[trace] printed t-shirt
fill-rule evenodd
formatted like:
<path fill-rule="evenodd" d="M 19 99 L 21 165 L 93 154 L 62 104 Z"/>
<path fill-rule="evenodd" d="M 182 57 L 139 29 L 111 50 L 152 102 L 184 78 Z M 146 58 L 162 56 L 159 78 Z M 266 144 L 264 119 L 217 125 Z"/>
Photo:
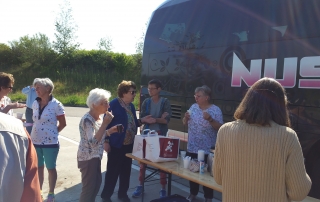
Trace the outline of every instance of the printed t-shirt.
<path fill-rule="evenodd" d="M 100 141 L 97 141 L 97 139 L 93 137 L 97 132 L 101 126 L 103 118 L 101 116 L 100 119 L 96 121 L 89 113 L 86 113 L 82 118 L 79 125 L 80 135 L 81 138 L 80 143 L 78 149 L 77 157 L 78 161 L 86 161 L 96 157 L 102 159 L 104 149 L 103 146 L 105 139 L 106 132 L 103 136 Z"/>
<path fill-rule="evenodd" d="M 35 100 L 32 106 L 33 110 L 33 114 L 32 118 L 34 122 L 33 129 L 32 127 L 31 137 L 32 141 L 35 146 L 40 145 L 55 145 L 59 144 L 58 137 L 57 117 L 60 116 L 65 115 L 64 107 L 63 106 L 61 102 L 52 97 L 52 98 L 45 107 L 41 115 L 39 113 L 40 109 L 39 108 L 39 104 L 37 100 Z"/>
<path fill-rule="evenodd" d="M 217 134 L 217 130 L 214 129 L 209 122 L 203 118 L 203 110 L 199 108 L 199 104 L 193 104 L 190 108 L 191 114 L 190 119 L 188 122 L 188 144 L 187 148 L 189 152 L 194 153 L 198 153 L 198 150 L 204 150 L 206 154 L 210 153 L 211 146 L 215 146 Z M 204 110 L 211 115 L 210 116 L 221 124 L 223 124 L 223 118 L 222 113 L 219 107 L 212 105 L 208 109 Z"/>

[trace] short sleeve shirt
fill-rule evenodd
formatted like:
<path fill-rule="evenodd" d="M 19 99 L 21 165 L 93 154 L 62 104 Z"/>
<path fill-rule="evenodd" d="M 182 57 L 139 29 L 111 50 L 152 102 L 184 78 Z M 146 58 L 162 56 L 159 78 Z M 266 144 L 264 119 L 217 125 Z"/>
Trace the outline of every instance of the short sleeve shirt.
<path fill-rule="evenodd" d="M 39 104 L 37 100 L 33 102 L 32 108 L 33 110 L 33 114 L 32 118 L 34 122 L 31 134 L 31 137 L 33 144 L 38 145 L 50 145 L 59 144 L 58 137 L 58 129 L 57 124 L 58 120 L 57 117 L 60 116 L 65 115 L 65 112 L 63 104 L 54 98 L 52 96 L 52 98 L 44 109 L 41 115 L 41 117 L 39 113 Z"/>
<path fill-rule="evenodd" d="M 11 103 L 11 99 L 9 97 L 5 96 L 0 100 L 0 109 L 3 110 L 7 105 Z M 14 110 L 10 109 L 7 114 L 13 116 L 13 111 Z"/>
<path fill-rule="evenodd" d="M 211 147 L 215 145 L 217 136 L 217 130 L 216 130 L 210 125 L 209 121 L 205 120 L 203 117 L 203 110 L 199 108 L 199 104 L 193 104 L 190 108 L 191 114 L 190 119 L 188 122 L 188 152 L 195 153 L 197 153 L 199 149 L 200 150 L 204 150 L 206 154 L 210 153 L 210 151 Z M 221 124 L 223 124 L 223 118 L 222 113 L 219 107 L 212 105 L 208 109 L 204 110 L 211 115 L 210 116 Z"/>
<path fill-rule="evenodd" d="M 93 158 L 98 158 L 102 159 L 104 149 L 103 146 L 106 135 L 106 132 L 102 137 L 100 141 L 99 141 L 95 138 L 94 137 L 97 132 L 101 126 L 102 124 L 102 117 L 100 117 L 100 119 L 96 121 L 89 113 L 86 113 L 82 118 L 79 125 L 80 137 L 81 138 L 80 143 L 78 149 L 77 157 L 78 161 L 85 161 L 89 160 Z"/>

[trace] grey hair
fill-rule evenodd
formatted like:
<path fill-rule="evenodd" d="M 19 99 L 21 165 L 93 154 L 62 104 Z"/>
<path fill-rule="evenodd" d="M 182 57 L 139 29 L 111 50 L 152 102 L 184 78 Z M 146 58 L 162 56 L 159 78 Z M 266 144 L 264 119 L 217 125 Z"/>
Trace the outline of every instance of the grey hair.
<path fill-rule="evenodd" d="M 35 85 L 39 80 L 41 78 L 35 78 L 32 84 L 34 87 Z"/>
<path fill-rule="evenodd" d="M 202 92 L 204 95 L 209 97 L 209 101 L 211 98 L 211 90 L 208 86 L 204 85 L 200 87 L 198 87 L 195 89 L 195 93 Z"/>
<path fill-rule="evenodd" d="M 97 105 L 101 103 L 101 101 L 109 100 L 110 96 L 111 98 L 111 93 L 109 91 L 102 89 L 98 88 L 94 88 L 96 89 L 92 89 L 89 93 L 89 97 L 88 95 L 86 102 L 87 106 L 91 109 L 93 108 L 93 105 Z"/>
<path fill-rule="evenodd" d="M 53 94 L 52 93 L 54 89 L 54 85 L 52 81 L 48 78 L 37 78 L 35 79 L 33 84 L 35 85 L 40 84 L 46 87 L 49 87 L 50 89 L 49 94 Z"/>

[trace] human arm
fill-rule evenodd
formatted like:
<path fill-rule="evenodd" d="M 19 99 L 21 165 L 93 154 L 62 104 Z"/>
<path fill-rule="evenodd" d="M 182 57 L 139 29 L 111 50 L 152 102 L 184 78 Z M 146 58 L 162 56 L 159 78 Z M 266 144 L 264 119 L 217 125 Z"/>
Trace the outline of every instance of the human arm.
<path fill-rule="evenodd" d="M 289 148 L 289 152 L 286 163 L 286 174 L 285 178 L 286 188 L 287 194 L 290 199 L 294 201 L 300 201 L 304 199 L 306 197 L 310 190 L 311 186 L 311 181 L 305 169 L 303 156 L 300 144 L 299 143 L 298 138 L 294 131 L 292 131 L 293 135 L 291 137 Z"/>
<path fill-rule="evenodd" d="M 104 150 L 107 152 L 111 152 L 111 147 L 109 143 L 110 142 L 105 142 L 104 145 Z"/>
<path fill-rule="evenodd" d="M 140 127 L 144 124 L 151 124 L 156 123 L 156 119 L 151 116 L 150 113 L 150 107 L 149 109 L 150 103 L 150 98 L 148 98 L 144 100 L 141 106 L 140 117 L 140 119 L 137 119 L 138 123 L 139 128 Z M 148 104 L 149 102 L 149 107 L 148 105 L 147 107 Z"/>
<path fill-rule="evenodd" d="M 64 127 L 65 129 L 66 123 L 65 114 L 59 116 L 57 116 L 58 124 L 57 128 L 58 126 L 58 132 L 61 132 Z"/>
<path fill-rule="evenodd" d="M 182 120 L 183 124 L 186 125 L 187 125 L 190 118 L 190 114 L 188 110 L 184 115 L 184 116 Z"/>
<path fill-rule="evenodd" d="M 26 130 L 25 128 L 24 128 L 26 135 L 27 133 L 29 145 L 27 154 L 26 159 L 26 167 L 24 179 L 24 187 L 20 202 L 26 202 L 35 201 L 40 202 L 41 200 L 41 195 L 39 187 L 40 187 L 38 176 L 38 168 L 37 170 L 38 165 L 37 158 L 37 154 L 35 149 L 32 143 L 30 136 Z"/>
<path fill-rule="evenodd" d="M 28 87 L 24 87 L 22 90 L 22 93 L 26 95 L 28 94 L 31 89 L 32 86 L 26 86 Z"/>
<path fill-rule="evenodd" d="M 12 109 L 22 108 L 26 107 L 26 104 L 21 104 L 23 103 L 14 102 L 16 103 L 10 103 L 3 108 L 2 111 L 0 108 L 0 112 L 7 114 L 5 113 L 7 113 Z"/>
<path fill-rule="evenodd" d="M 219 129 L 222 125 L 222 124 L 218 122 L 218 121 L 213 118 L 212 117 L 208 112 L 203 112 L 203 118 L 208 121 L 213 128 L 218 131 Z"/>
<path fill-rule="evenodd" d="M 164 124 L 168 124 L 170 120 L 172 114 L 171 110 L 171 106 L 169 100 L 165 98 L 162 99 L 166 99 L 165 100 L 163 104 L 162 111 L 163 112 L 160 118 L 156 118 L 156 123 Z"/>
<path fill-rule="evenodd" d="M 168 122 L 166 118 L 169 114 L 166 112 L 164 112 L 160 118 L 155 118 L 155 123 L 166 124 L 168 124 Z"/>

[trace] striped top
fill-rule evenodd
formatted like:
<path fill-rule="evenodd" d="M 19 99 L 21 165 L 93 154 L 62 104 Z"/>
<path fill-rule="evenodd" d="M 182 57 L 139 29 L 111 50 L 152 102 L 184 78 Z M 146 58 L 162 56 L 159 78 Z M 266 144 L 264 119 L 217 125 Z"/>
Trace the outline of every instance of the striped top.
<path fill-rule="evenodd" d="M 242 202 L 287 202 L 293 200 L 299 201 L 305 198 L 309 191 L 311 186 L 311 181 L 305 170 L 304 161 L 300 145 L 296 133 L 290 128 L 271 122 L 271 126 L 260 126 L 252 124 L 248 124 L 244 121 L 239 120 L 227 123 L 222 126 L 218 132 L 218 136 L 216 144 L 213 172 L 215 181 L 223 187 L 223 202 L 233 202 L 237 201 Z"/>

